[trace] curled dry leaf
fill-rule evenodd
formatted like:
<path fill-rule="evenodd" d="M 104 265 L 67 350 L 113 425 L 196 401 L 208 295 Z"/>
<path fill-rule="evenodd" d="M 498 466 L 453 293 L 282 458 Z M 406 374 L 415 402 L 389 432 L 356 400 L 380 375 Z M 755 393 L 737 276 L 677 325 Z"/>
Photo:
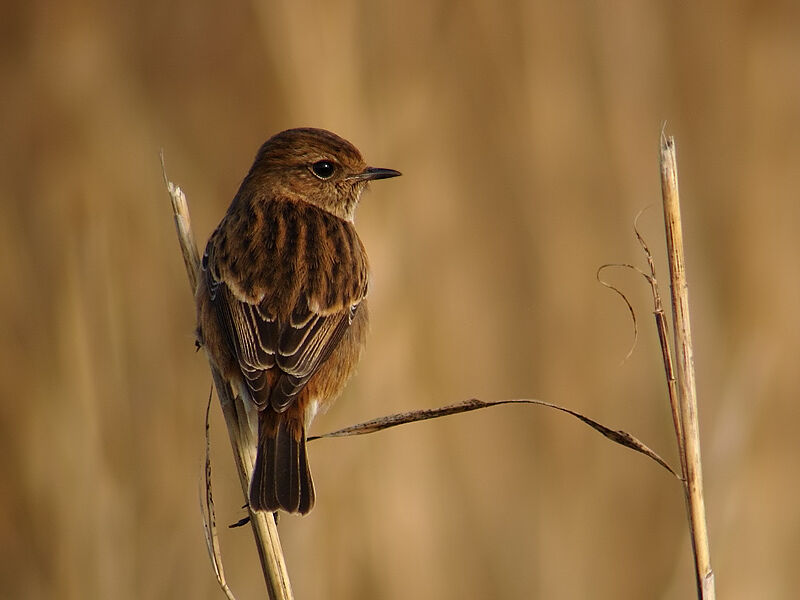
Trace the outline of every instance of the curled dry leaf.
<path fill-rule="evenodd" d="M 623 263 L 608 263 L 600 266 L 596 273 L 596 278 L 599 283 L 619 295 L 625 303 L 631 316 L 633 327 L 634 338 L 631 346 L 628 352 L 621 362 L 624 363 L 630 358 L 634 351 L 638 340 L 638 323 L 635 311 L 631 303 L 625 294 L 617 287 L 600 276 L 605 269 L 614 267 L 630 269 L 646 276 L 641 270 L 631 264 Z"/>
<path fill-rule="evenodd" d="M 208 551 L 217 580 L 221 588 L 229 600 L 236 600 L 227 583 L 224 571 L 216 524 L 216 520 L 212 490 L 212 471 L 210 453 L 210 412 L 212 393 L 210 389 L 205 416 L 205 449 L 204 472 L 204 496 L 201 502 L 205 538 Z"/>

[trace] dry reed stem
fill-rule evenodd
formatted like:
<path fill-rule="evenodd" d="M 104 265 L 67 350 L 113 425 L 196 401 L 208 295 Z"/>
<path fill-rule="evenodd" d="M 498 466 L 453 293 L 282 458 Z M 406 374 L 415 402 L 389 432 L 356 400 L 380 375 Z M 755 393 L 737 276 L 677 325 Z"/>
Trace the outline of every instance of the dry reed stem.
<path fill-rule="evenodd" d="M 293 600 L 293 595 L 273 514 L 249 510 L 250 520 L 270 600 Z M 211 363 L 209 363 L 214 383 L 220 402 L 234 453 L 234 457 L 245 499 L 248 495 L 249 483 L 255 460 L 255 454 L 244 406 Z M 187 200 L 181 189 L 167 179 L 162 152 L 161 159 L 163 177 L 170 197 L 179 241 L 186 268 L 192 295 L 195 291 L 200 267 L 199 257 L 192 232 Z M 213 555 L 211 559 L 217 573 L 216 559 Z"/>
<path fill-rule="evenodd" d="M 703 492 L 695 377 L 683 240 L 680 212 L 676 155 L 674 139 L 666 137 L 662 131 L 660 147 L 660 166 L 663 202 L 670 275 L 674 339 L 677 362 L 678 400 L 684 454 L 681 458 L 684 478 L 684 488 L 687 501 L 699 597 L 703 600 L 715 600 L 714 574 L 711 566 Z"/>
<path fill-rule="evenodd" d="M 634 230 L 638 241 L 645 255 L 648 264 L 649 274 L 639 271 L 646 279 L 650 285 L 654 304 L 653 314 L 655 318 L 667 383 L 671 412 L 677 443 L 679 457 L 681 464 L 682 479 L 685 483 L 686 468 L 683 430 L 680 413 L 680 404 L 678 400 L 678 390 L 673 358 L 669 342 L 667 320 L 664 310 L 657 279 L 654 259 L 649 247 L 638 229 L 638 220 L 643 213 L 641 210 L 634 222 Z"/>

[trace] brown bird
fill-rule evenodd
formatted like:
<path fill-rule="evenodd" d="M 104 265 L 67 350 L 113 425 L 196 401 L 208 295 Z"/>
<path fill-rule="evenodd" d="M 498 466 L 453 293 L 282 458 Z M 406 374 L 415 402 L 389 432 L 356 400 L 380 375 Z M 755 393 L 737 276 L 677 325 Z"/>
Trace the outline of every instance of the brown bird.
<path fill-rule="evenodd" d="M 318 411 L 327 409 L 341 392 L 360 358 L 367 331 L 368 258 L 354 227 L 354 212 L 367 182 L 401 175 L 397 170 L 368 167 L 353 144 L 325 130 L 304 128 L 282 131 L 263 144 L 222 221 L 211 236 L 205 250 L 196 296 L 199 340 L 220 372 L 258 413 L 258 437 L 257 458 L 250 486 L 249 502 L 252 509 L 306 514 L 314 506 L 315 494 L 306 454 L 306 429 Z"/>

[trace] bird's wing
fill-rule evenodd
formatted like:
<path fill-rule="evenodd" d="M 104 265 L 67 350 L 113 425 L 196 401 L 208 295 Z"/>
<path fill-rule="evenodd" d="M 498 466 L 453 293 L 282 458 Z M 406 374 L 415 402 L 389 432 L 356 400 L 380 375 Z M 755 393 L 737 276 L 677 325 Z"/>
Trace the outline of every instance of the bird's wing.
<path fill-rule="evenodd" d="M 269 400 L 273 409 L 279 412 L 286 410 L 296 396 L 338 345 L 360 307 L 363 296 L 341 311 L 323 315 L 310 309 L 305 296 L 302 295 L 288 322 L 282 323 L 275 358 L 280 374 L 271 391 Z"/>
<path fill-rule="evenodd" d="M 329 249 L 320 244 L 319 256 L 314 256 L 314 232 L 306 232 L 301 255 L 295 256 L 285 248 L 275 248 L 282 257 L 282 267 L 253 274 L 252 270 L 259 260 L 232 266 L 227 252 L 215 252 L 214 236 L 209 242 L 203 262 L 209 294 L 230 347 L 234 352 L 240 368 L 255 403 L 261 408 L 268 403 L 278 412 L 285 411 L 305 385 L 335 349 L 353 320 L 367 291 L 368 268 L 363 246 L 349 223 L 335 223 L 335 228 L 343 228 L 342 239 L 352 243 L 346 255 L 331 259 Z M 313 269 L 296 268 L 298 259 L 317 265 Z M 253 292 L 253 285 L 246 289 L 241 282 L 258 280 L 257 293 Z M 334 262 L 338 280 L 327 272 Z M 294 262 L 295 268 L 284 268 Z"/>

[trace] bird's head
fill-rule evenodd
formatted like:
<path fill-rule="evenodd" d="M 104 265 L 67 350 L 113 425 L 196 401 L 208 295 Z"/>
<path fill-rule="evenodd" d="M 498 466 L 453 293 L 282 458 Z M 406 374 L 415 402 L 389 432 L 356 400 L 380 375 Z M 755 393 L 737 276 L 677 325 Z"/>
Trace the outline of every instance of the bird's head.
<path fill-rule="evenodd" d="M 261 146 L 247 179 L 255 179 L 264 193 L 276 198 L 282 197 L 311 203 L 345 220 L 352 221 L 361 193 L 369 181 L 399 176 L 401 173 L 393 169 L 368 167 L 355 145 L 326 130 L 309 128 L 299 128 L 284 131 L 275 135 Z"/>

